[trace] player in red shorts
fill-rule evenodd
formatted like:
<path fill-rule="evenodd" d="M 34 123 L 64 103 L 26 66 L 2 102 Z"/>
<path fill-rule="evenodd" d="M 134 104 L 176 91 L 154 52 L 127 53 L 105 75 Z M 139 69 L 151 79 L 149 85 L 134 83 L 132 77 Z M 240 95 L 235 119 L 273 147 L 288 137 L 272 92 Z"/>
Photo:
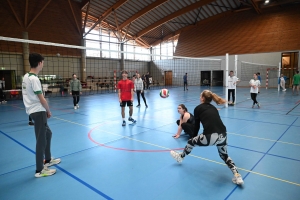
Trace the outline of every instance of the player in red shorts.
<path fill-rule="evenodd" d="M 133 97 L 134 93 L 133 91 L 134 87 L 134 83 L 131 80 L 127 79 L 128 73 L 127 71 L 123 70 L 122 73 L 122 80 L 119 81 L 117 86 L 118 90 L 118 95 L 121 108 L 121 112 L 123 121 L 122 126 L 126 126 L 125 115 L 125 109 L 126 103 L 129 108 L 129 116 L 128 120 L 134 123 L 137 121 L 132 118 L 133 110 Z"/>

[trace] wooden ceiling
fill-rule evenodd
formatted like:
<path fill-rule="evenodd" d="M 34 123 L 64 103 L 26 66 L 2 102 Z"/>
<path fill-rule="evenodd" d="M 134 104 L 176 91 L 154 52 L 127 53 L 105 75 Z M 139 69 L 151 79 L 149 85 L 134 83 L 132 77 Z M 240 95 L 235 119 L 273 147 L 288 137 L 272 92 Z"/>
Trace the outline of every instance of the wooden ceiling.
<path fill-rule="evenodd" d="M 113 31 L 121 43 L 132 38 L 139 44 L 147 48 L 154 46 L 179 34 L 183 31 L 199 25 L 199 23 L 222 17 L 234 12 L 242 12 L 248 10 L 252 10 L 259 15 L 263 13 L 268 7 L 277 6 L 290 3 L 298 3 L 298 0 L 272 0 L 267 4 L 262 0 L 177 0 L 92 0 L 81 0 L 82 14 L 82 22 L 83 30 L 88 29 L 83 35 L 84 36 L 100 25 Z"/>

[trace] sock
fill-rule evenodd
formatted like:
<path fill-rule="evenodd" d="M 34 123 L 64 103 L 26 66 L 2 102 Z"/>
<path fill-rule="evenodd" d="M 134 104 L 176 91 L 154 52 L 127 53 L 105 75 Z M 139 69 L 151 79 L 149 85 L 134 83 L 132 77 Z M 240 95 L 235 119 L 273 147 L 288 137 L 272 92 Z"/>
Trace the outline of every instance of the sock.
<path fill-rule="evenodd" d="M 124 122 L 125 120 L 125 118 L 121 118 L 123 119 Z"/>
<path fill-rule="evenodd" d="M 47 160 L 45 160 L 45 163 L 50 163 L 51 159 Z"/>
<path fill-rule="evenodd" d="M 40 173 L 42 171 L 37 171 L 36 169 L 36 173 Z"/>

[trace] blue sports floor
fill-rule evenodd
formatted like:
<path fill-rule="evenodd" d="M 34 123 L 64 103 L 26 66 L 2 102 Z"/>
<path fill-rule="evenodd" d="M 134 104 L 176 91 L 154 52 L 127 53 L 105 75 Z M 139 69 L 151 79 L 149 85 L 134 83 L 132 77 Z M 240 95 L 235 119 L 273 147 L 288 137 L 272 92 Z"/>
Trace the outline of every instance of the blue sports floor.
<path fill-rule="evenodd" d="M 178 139 L 171 138 L 177 131 L 176 121 L 179 117 L 177 110 L 177 105 L 183 103 L 192 113 L 195 106 L 199 105 L 199 96 L 204 87 L 190 87 L 185 93 L 182 88 L 170 88 L 170 97 L 166 99 L 159 98 L 159 90 L 145 91 L 149 107 L 136 108 L 137 102 L 134 102 L 134 112 L 133 116 L 138 122 L 133 126 L 127 121 L 126 127 L 121 126 L 121 117 L 117 94 L 109 94 L 82 96 L 79 110 L 73 110 L 72 97 L 58 97 L 48 99 L 53 116 L 48 121 L 53 133 L 52 142 L 52 155 L 63 159 L 59 165 L 50 167 L 57 169 L 57 173 L 53 176 L 42 178 L 35 178 L 35 137 L 33 127 L 28 126 L 28 117 L 25 112 L 23 102 L 19 100 L 8 102 L 0 107 L 0 200 L 37 199 L 88 199 L 152 200 L 197 199 L 226 199 L 273 200 L 277 199 L 287 200 L 300 199 L 300 96 L 292 96 L 290 88 L 285 92 L 279 92 L 275 89 L 261 89 L 258 99 L 262 107 L 251 109 L 252 103 L 250 99 L 249 88 L 237 88 L 237 104 L 233 107 L 218 106 L 221 117 L 228 130 L 228 148 L 229 156 L 233 159 L 244 179 L 244 185 L 239 187 L 232 183 L 232 173 L 224 164 L 219 156 L 215 146 L 194 148 L 191 154 L 180 164 L 171 158 L 169 149 L 180 149 L 184 147 L 187 141 L 187 136 L 183 135 Z M 212 87 L 212 91 L 224 97 L 225 88 L 221 87 Z M 128 108 L 126 108 L 126 117 L 128 117 Z"/>

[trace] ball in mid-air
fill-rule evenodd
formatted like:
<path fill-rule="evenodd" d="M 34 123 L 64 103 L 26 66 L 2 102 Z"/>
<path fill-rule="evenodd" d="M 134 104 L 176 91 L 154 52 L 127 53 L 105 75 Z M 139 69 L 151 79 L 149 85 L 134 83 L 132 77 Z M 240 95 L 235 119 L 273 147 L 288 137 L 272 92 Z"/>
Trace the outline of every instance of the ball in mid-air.
<path fill-rule="evenodd" d="M 169 93 L 168 89 L 161 89 L 160 93 L 160 97 L 165 98 L 169 97 Z"/>

